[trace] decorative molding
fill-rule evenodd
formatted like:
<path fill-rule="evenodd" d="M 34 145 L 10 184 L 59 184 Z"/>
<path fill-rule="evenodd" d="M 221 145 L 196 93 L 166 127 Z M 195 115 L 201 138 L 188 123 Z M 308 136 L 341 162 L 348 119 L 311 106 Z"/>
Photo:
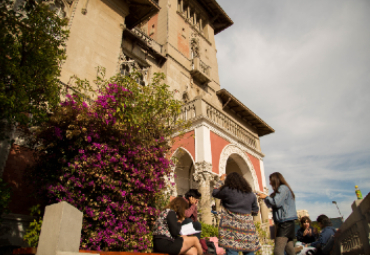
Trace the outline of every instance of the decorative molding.
<path fill-rule="evenodd" d="M 72 11 L 69 18 L 68 26 L 68 30 L 71 30 L 71 28 L 73 21 L 76 11 L 79 0 L 74 0 L 71 7 Z"/>
<path fill-rule="evenodd" d="M 193 163 L 193 165 L 195 161 L 193 157 L 190 152 L 186 149 L 182 147 L 178 147 L 175 151 L 171 156 L 171 161 L 173 157 L 176 157 L 176 153 L 177 154 L 182 152 L 180 152 L 181 150 L 187 153 L 191 159 Z"/>
<path fill-rule="evenodd" d="M 226 169 L 227 161 L 232 154 L 236 154 L 242 158 L 245 163 L 246 163 L 249 169 L 247 170 L 241 166 L 240 169 L 243 174 L 243 175 L 248 173 L 247 171 L 249 170 L 252 176 L 254 184 L 254 188 L 260 190 L 261 190 L 259 186 L 258 179 L 256 172 L 252 163 L 250 159 L 242 149 L 236 145 L 232 144 L 228 144 L 230 145 L 225 146 L 221 153 L 220 157 L 219 166 L 219 174 L 220 176 L 226 173 Z"/>
<path fill-rule="evenodd" d="M 174 177 L 177 164 L 173 164 L 175 165 L 171 166 L 171 172 L 170 179 L 169 181 L 166 177 L 166 183 L 167 187 L 166 192 L 170 194 L 172 196 L 177 197 L 177 186 L 175 181 L 175 177 Z M 193 165 L 195 165 L 194 163 L 194 159 L 190 152 L 186 149 L 182 147 L 180 147 L 175 150 L 175 151 L 171 156 L 171 160 L 178 154 L 182 152 L 187 153 L 190 158 L 191 158 Z M 193 181 L 194 180 L 190 180 L 190 188 Z M 170 183 L 175 183 L 175 185 L 171 186 L 173 185 Z M 176 163 L 178 163 L 177 161 Z"/>

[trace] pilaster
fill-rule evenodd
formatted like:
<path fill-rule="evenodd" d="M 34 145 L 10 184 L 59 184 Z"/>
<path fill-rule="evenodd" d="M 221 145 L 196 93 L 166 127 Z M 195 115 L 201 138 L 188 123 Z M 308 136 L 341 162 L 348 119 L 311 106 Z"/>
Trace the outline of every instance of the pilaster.
<path fill-rule="evenodd" d="M 207 126 L 203 125 L 201 125 L 195 128 L 195 161 L 198 162 L 208 162 L 206 163 L 212 164 L 212 156 L 211 145 L 210 134 L 210 130 Z"/>
<path fill-rule="evenodd" d="M 195 171 L 193 175 L 194 179 L 198 184 L 198 190 L 202 195 L 199 204 L 198 208 L 200 212 L 200 220 L 207 224 L 212 224 L 211 203 L 211 190 L 213 186 L 218 178 L 217 174 L 212 173 L 212 164 L 204 161 L 195 163 Z"/>

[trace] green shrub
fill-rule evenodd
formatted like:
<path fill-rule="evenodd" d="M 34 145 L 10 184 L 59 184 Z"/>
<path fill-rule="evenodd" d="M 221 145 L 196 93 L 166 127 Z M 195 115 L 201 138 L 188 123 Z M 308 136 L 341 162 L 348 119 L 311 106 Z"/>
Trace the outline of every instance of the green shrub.
<path fill-rule="evenodd" d="M 30 223 L 30 224 L 28 228 L 24 237 L 24 239 L 28 244 L 31 247 L 37 247 L 38 245 L 39 237 L 41 229 L 42 221 L 40 205 L 36 205 L 30 208 L 31 213 L 30 214 L 31 216 L 35 216 L 39 219 L 34 219 L 34 221 Z"/>
<path fill-rule="evenodd" d="M 201 222 L 202 230 L 201 234 L 201 238 L 210 237 L 218 237 L 218 227 Z"/>
<path fill-rule="evenodd" d="M 1 178 L 0 179 L 0 216 L 5 213 L 9 213 L 8 205 L 9 205 L 11 194 L 11 189 L 7 183 Z M 1 217 L 0 220 L 1 222 Z"/>

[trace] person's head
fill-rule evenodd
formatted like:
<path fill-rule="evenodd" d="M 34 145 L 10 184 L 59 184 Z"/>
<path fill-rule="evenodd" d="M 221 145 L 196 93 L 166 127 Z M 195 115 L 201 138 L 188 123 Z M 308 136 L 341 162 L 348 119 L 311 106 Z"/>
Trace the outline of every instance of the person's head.
<path fill-rule="evenodd" d="M 174 211 L 176 211 L 175 212 L 179 218 L 185 218 L 185 210 L 187 210 L 189 206 L 189 205 L 184 199 L 180 197 L 175 197 L 177 198 L 172 199 L 168 206 L 168 208 Z"/>
<path fill-rule="evenodd" d="M 282 185 L 286 185 L 288 187 L 292 194 L 293 198 L 295 198 L 295 197 L 294 193 L 289 185 L 284 178 L 281 173 L 277 172 L 274 172 L 269 176 L 270 184 L 272 187 L 274 191 L 273 194 L 276 194 L 278 192 L 278 188 Z"/>
<path fill-rule="evenodd" d="M 235 189 L 242 192 L 247 193 L 253 192 L 251 187 L 245 179 L 240 174 L 236 172 L 233 172 L 229 174 L 226 177 L 224 186 L 220 189 L 222 189 L 225 187 L 227 187 L 231 189 Z"/>
<path fill-rule="evenodd" d="M 332 224 L 330 220 L 326 215 L 322 214 L 323 215 L 319 215 L 316 221 L 317 221 L 321 229 L 322 229 L 328 226 L 332 226 Z"/>
<path fill-rule="evenodd" d="M 300 221 L 301 225 L 301 228 L 306 229 L 310 227 L 311 221 L 309 217 L 307 216 L 303 216 Z"/>
<path fill-rule="evenodd" d="M 190 197 L 192 197 L 196 199 L 200 199 L 201 197 L 201 193 L 196 189 L 190 189 L 185 195 L 185 197 L 188 201 Z"/>

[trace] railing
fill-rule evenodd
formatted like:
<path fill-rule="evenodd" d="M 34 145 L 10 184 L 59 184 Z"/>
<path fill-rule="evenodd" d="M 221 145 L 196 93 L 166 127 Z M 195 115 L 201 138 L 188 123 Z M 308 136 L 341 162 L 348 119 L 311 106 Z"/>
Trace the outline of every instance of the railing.
<path fill-rule="evenodd" d="M 131 31 L 141 39 L 150 47 L 159 53 L 162 53 L 162 45 L 161 45 L 154 40 L 150 37 L 148 36 L 146 32 L 138 28 L 133 28 Z"/>
<path fill-rule="evenodd" d="M 201 60 L 199 62 L 199 68 L 202 72 L 208 76 L 210 76 L 210 66 L 209 66 L 206 64 Z"/>
<path fill-rule="evenodd" d="M 210 120 L 223 129 L 227 131 L 237 138 L 242 142 L 247 145 L 259 151 L 259 147 L 258 149 L 257 144 L 256 138 L 254 138 L 251 134 L 238 124 L 230 118 L 214 107 L 209 104 L 207 104 L 207 116 Z"/>
<path fill-rule="evenodd" d="M 343 224 L 339 229 L 335 241 L 334 254 L 355 255 L 370 254 L 370 244 L 369 246 L 370 238 L 370 192 L 364 199 L 360 200 L 356 200 L 352 205 L 352 209 L 353 211 Z"/>
<path fill-rule="evenodd" d="M 199 57 L 196 57 L 192 59 L 191 70 L 191 74 L 193 78 L 201 82 L 202 83 L 208 83 L 211 81 L 210 76 L 211 71 L 211 67 L 204 63 Z"/>
<path fill-rule="evenodd" d="M 195 118 L 196 117 L 196 113 L 195 100 L 193 100 L 182 107 L 181 110 L 180 114 L 176 117 L 176 120 L 189 121 Z"/>
<path fill-rule="evenodd" d="M 238 124 L 230 117 L 220 111 L 210 104 L 200 98 L 195 100 L 191 101 L 182 107 L 180 114 L 176 118 L 176 120 L 190 121 L 197 118 L 206 118 L 210 121 L 215 125 L 228 133 L 234 137 L 240 142 L 250 147 L 259 152 L 260 151 L 257 138 L 255 137 L 245 128 Z"/>

